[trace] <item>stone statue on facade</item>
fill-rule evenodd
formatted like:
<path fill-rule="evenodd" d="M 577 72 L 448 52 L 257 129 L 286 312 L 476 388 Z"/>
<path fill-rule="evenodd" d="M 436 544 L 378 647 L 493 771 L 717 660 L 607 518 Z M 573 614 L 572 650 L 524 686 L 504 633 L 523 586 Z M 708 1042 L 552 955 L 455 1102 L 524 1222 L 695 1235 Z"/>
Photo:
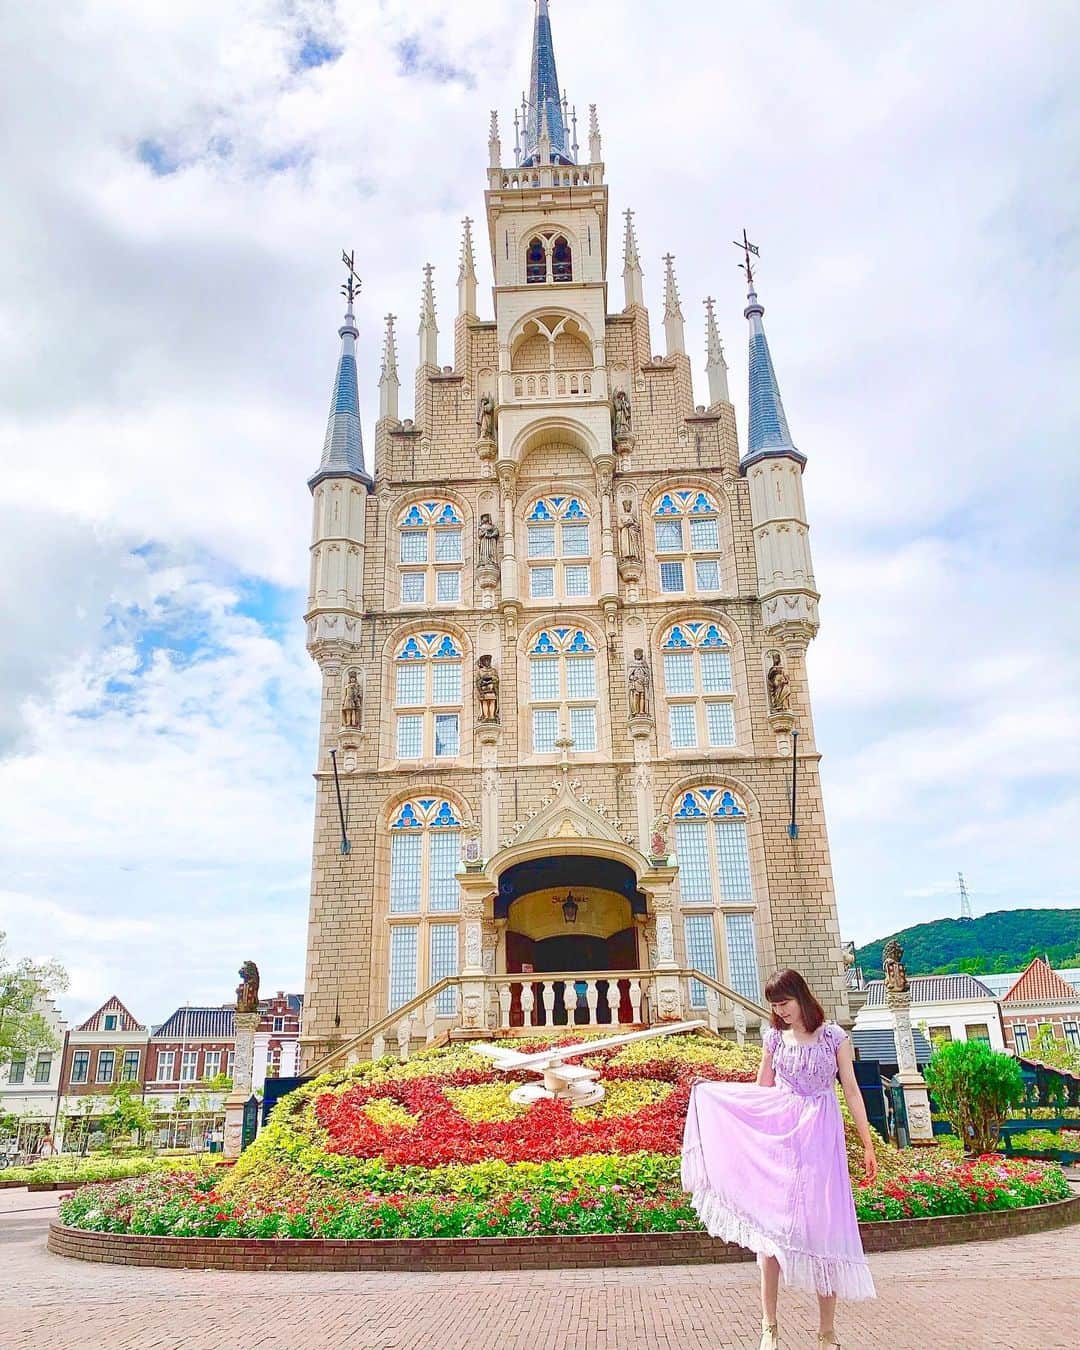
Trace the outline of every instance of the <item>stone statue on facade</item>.
<path fill-rule="evenodd" d="M 670 852 L 667 829 L 671 819 L 665 814 L 658 816 L 654 821 L 650 833 L 650 856 L 654 859 L 667 858 Z"/>
<path fill-rule="evenodd" d="M 644 650 L 638 647 L 634 652 L 634 658 L 627 671 L 627 684 L 630 717 L 646 717 L 650 715 L 650 697 L 651 675 L 649 667 L 644 658 Z"/>
<path fill-rule="evenodd" d="M 245 960 L 239 971 L 242 982 L 237 989 L 236 1012 L 257 1012 L 259 1007 L 259 992 L 260 978 L 258 968 L 252 960 Z"/>
<path fill-rule="evenodd" d="M 480 398 L 478 402 L 476 421 L 478 440 L 493 440 L 495 436 L 495 399 L 489 394 L 485 393 Z"/>
<path fill-rule="evenodd" d="M 772 664 L 767 674 L 767 681 L 770 709 L 774 712 L 788 712 L 790 708 L 791 691 L 789 678 L 782 664 L 782 658 L 779 652 L 773 652 L 772 657 Z"/>
<path fill-rule="evenodd" d="M 895 993 L 906 992 L 909 988 L 908 978 L 903 963 L 903 949 L 897 939 L 893 938 L 886 943 L 883 949 L 882 956 L 885 990 Z"/>
<path fill-rule="evenodd" d="M 497 565 L 497 547 L 500 536 L 500 531 L 494 523 L 490 514 L 486 513 L 481 515 L 477 531 L 478 541 L 478 566 L 483 567 L 493 567 Z"/>
<path fill-rule="evenodd" d="M 363 693 L 358 678 L 358 672 L 354 669 L 350 669 L 347 673 L 346 683 L 342 698 L 341 711 L 341 723 L 344 728 L 353 729 L 359 729 L 361 725 Z"/>
<path fill-rule="evenodd" d="M 643 556 L 641 527 L 634 501 L 630 498 L 623 498 L 620 503 L 620 512 L 618 524 L 618 537 L 619 555 L 622 560 L 638 562 L 642 560 Z"/>
<path fill-rule="evenodd" d="M 492 656 L 485 654 L 480 657 L 475 678 L 475 686 L 479 702 L 479 722 L 494 723 L 499 721 L 499 693 L 500 677 L 492 665 Z"/>
<path fill-rule="evenodd" d="M 630 400 L 625 390 L 620 389 L 615 391 L 613 399 L 612 424 L 612 436 L 616 441 L 627 438 L 631 435 L 632 419 Z"/>

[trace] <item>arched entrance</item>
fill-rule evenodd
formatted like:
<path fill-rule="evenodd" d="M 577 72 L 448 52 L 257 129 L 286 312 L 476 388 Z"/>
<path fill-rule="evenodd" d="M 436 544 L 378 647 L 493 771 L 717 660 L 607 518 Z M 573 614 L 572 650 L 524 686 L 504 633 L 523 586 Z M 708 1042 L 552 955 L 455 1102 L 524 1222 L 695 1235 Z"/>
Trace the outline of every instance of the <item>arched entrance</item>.
<path fill-rule="evenodd" d="M 507 974 L 573 975 L 639 969 L 637 917 L 647 913 L 646 898 L 638 889 L 635 874 L 627 865 L 614 859 L 570 854 L 534 858 L 512 866 L 501 875 L 495 905 L 495 918 L 506 922 L 505 955 Z M 549 1011 L 552 1025 L 587 1024 L 586 981 L 554 981 L 554 1007 Z M 632 1021 L 628 981 L 617 981 L 617 1004 L 607 980 L 598 982 L 602 993 L 599 1021 Z M 534 986 L 535 1004 L 530 1019 L 532 1025 L 547 1026 L 549 1015 L 540 996 L 540 984 Z M 510 1018 L 511 1026 L 524 1026 L 519 984 L 514 989 Z"/>

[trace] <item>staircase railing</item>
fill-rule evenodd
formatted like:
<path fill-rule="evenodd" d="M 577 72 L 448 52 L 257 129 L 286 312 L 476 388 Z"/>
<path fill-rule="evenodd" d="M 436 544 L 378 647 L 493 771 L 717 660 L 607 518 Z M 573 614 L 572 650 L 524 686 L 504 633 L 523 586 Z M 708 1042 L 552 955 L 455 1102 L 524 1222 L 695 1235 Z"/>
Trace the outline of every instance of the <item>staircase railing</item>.
<path fill-rule="evenodd" d="M 738 1040 L 744 1039 L 748 1017 L 767 1020 L 770 1010 L 693 967 L 669 969 L 596 972 L 555 972 L 445 977 L 359 1033 L 324 1052 L 305 1070 L 305 1077 L 320 1074 L 341 1063 L 356 1063 L 367 1046 L 372 1059 L 386 1054 L 388 1041 L 395 1041 L 399 1056 L 406 1060 L 417 1038 L 430 1045 L 441 1032 L 462 1027 L 484 1033 L 521 1028 L 598 1027 L 655 1023 L 701 1012 L 713 1032 L 732 1025 Z M 677 1007 L 661 1009 L 656 985 L 670 990 L 673 979 L 678 981 Z M 463 985 L 474 991 L 477 984 L 485 987 L 481 1007 L 463 1007 Z"/>

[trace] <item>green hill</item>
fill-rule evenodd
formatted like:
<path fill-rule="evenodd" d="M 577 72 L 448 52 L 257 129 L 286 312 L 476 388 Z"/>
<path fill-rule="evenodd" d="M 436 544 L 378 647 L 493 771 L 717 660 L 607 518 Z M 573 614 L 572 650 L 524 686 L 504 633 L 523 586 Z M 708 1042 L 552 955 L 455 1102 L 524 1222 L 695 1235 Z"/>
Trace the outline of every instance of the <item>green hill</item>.
<path fill-rule="evenodd" d="M 904 950 L 904 963 L 909 975 L 962 971 L 987 974 L 1022 970 L 1035 955 L 1046 955 L 1055 967 L 1080 966 L 1080 909 L 1021 909 L 990 913 L 971 920 L 946 918 L 913 926 L 896 933 Z M 857 949 L 856 962 L 869 980 L 881 972 L 881 953 L 888 936 Z"/>

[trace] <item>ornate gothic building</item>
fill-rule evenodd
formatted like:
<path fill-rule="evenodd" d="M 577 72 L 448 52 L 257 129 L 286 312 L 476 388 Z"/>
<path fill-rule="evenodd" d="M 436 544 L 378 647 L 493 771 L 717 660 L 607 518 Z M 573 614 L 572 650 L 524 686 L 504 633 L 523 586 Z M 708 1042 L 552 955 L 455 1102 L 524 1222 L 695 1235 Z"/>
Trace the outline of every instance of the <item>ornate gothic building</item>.
<path fill-rule="evenodd" d="M 696 1015 L 752 1035 L 767 973 L 790 964 L 804 971 L 835 1018 L 847 1020 L 845 985 L 804 657 L 819 622 L 802 488 L 805 459 L 792 443 L 751 278 L 748 443 L 741 454 L 712 301 L 708 306 L 708 407 L 695 404 L 672 257 L 665 258 L 664 351 L 654 353 L 632 213 L 624 212 L 621 309 L 609 290 L 609 205 L 598 117 L 591 107 L 585 148 L 558 84 L 546 0 L 537 0 L 530 93 L 515 121 L 515 149 L 507 156 L 492 113 L 485 204 L 495 317 L 480 315 L 471 221 L 464 222 L 451 364 L 441 364 L 431 268 L 424 269 L 414 407 L 401 417 L 394 321 L 387 321 L 373 459 L 363 456 L 354 346 L 359 332 L 350 299 L 322 459 L 309 484 L 315 502 L 306 642 L 323 679 L 306 989 L 303 1062 L 461 1030 L 570 1023 L 642 1022 Z"/>

